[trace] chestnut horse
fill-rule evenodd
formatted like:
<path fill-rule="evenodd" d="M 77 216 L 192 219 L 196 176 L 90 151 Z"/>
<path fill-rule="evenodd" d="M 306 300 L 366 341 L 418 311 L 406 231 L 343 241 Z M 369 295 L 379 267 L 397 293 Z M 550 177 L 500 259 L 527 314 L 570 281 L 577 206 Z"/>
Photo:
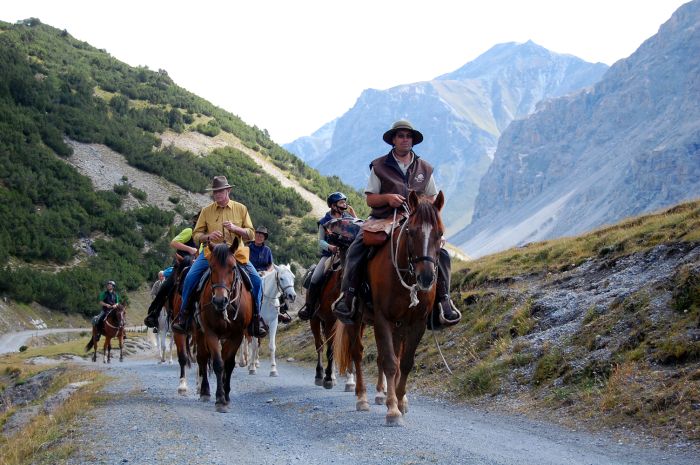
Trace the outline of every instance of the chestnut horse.
<path fill-rule="evenodd" d="M 314 340 L 317 357 L 317 362 L 315 378 L 315 385 L 330 389 L 336 385 L 333 360 L 333 337 L 336 318 L 332 311 L 332 305 L 340 294 L 340 287 L 342 279 L 343 269 L 340 265 L 336 267 L 323 285 L 318 301 L 318 307 L 310 321 L 310 325 Z M 347 375 L 345 391 L 349 392 L 355 389 L 354 375 L 351 370 Z M 344 262 L 344 253 L 346 249 L 340 249 L 340 257 L 335 256 L 328 258 L 334 263 L 330 266 L 335 266 L 337 258 L 340 264 Z M 322 361 L 323 346 L 326 345 L 326 356 L 327 364 L 324 372 Z"/>
<path fill-rule="evenodd" d="M 104 320 L 102 333 L 105 338 L 103 348 L 103 363 L 111 363 L 111 339 L 115 337 L 118 338 L 120 352 L 119 361 L 123 362 L 123 344 L 125 333 L 125 320 L 126 310 L 124 304 L 118 304 L 115 308 L 109 310 Z M 95 325 L 93 325 L 92 332 L 92 336 L 89 342 L 85 347 L 86 352 L 93 348 L 94 350 L 92 361 L 96 363 L 97 353 L 98 331 Z"/>
<path fill-rule="evenodd" d="M 234 254 L 240 240 L 236 238 L 230 247 L 226 243 L 208 246 L 211 253 L 209 260 L 210 274 L 202 291 L 199 302 L 199 326 L 194 331 L 201 384 L 200 391 L 200 400 L 207 401 L 210 395 L 207 367 L 210 360 L 217 380 L 215 409 L 219 412 L 228 412 L 230 400 L 230 382 L 235 363 L 236 354 L 253 316 L 253 296 L 244 284 L 242 274 L 246 272 L 236 265 Z"/>
<path fill-rule="evenodd" d="M 335 344 L 335 354 L 342 374 L 354 363 L 357 384 L 356 388 L 357 410 L 369 410 L 365 383 L 361 368 L 363 348 L 361 339 L 365 324 L 373 324 L 377 349 L 377 361 L 380 373 L 385 373 L 387 382 L 386 403 L 387 409 L 386 422 L 387 426 L 402 426 L 404 422 L 403 416 L 408 410 L 406 391 L 407 377 L 414 365 L 415 351 L 426 329 L 426 320 L 432 310 L 436 293 L 437 263 L 444 229 L 439 213 L 444 204 L 444 197 L 441 191 L 432 204 L 428 199 L 420 199 L 413 190 L 408 197 L 408 217 L 402 225 L 391 232 L 390 239 L 380 246 L 368 263 L 367 274 L 371 289 L 372 311 L 364 307 L 361 320 L 352 325 L 337 324 Z"/>

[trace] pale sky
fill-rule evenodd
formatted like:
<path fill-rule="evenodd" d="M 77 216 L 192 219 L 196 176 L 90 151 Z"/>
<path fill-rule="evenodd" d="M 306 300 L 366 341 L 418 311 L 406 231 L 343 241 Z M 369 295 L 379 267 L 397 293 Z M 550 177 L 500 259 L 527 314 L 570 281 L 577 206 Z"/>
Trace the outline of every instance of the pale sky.
<path fill-rule="evenodd" d="M 588 61 L 610 64 L 631 54 L 664 23 L 685 0 L 422 0 L 359 0 L 344 2 L 329 0 L 210 0 L 203 3 L 177 0 L 104 1 L 94 0 L 4 0 L 0 12 L 0 20 L 11 22 L 37 16 L 43 23 L 59 28 L 133 66 L 148 66 L 151 70 L 165 69 L 177 84 L 241 117 L 245 122 L 268 130 L 275 141 L 283 144 L 310 133 L 349 110 L 365 88 L 385 89 L 401 84 L 427 80 L 459 68 L 498 43 L 532 41 L 555 52 L 574 55 Z"/>

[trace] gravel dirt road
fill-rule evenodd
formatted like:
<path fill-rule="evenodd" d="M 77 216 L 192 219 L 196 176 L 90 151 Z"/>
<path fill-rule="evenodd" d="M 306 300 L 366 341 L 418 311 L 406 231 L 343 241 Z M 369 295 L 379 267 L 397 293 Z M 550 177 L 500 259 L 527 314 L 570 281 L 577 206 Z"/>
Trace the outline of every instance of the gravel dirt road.
<path fill-rule="evenodd" d="M 280 377 L 267 377 L 269 367 L 265 359 L 256 376 L 248 375 L 247 370 L 236 368 L 233 375 L 231 410 L 227 413 L 215 413 L 213 402 L 200 402 L 194 392 L 194 370 L 188 372 L 190 392 L 186 397 L 177 395 L 177 365 L 157 364 L 153 353 L 131 357 L 123 363 L 90 365 L 106 371 L 114 379 L 107 387 L 108 402 L 86 415 L 72 435 L 78 446 L 77 453 L 67 464 L 270 464 L 346 464 L 351 465 L 398 464 L 537 464 L 700 464 L 700 456 L 689 450 L 660 449 L 641 444 L 621 444 L 607 437 L 566 430 L 546 423 L 470 409 L 423 397 L 411 396 L 405 427 L 391 428 L 384 426 L 385 406 L 372 404 L 370 412 L 355 412 L 354 394 L 343 392 L 343 377 L 332 391 L 314 385 L 312 368 L 285 362 L 279 364 Z"/>

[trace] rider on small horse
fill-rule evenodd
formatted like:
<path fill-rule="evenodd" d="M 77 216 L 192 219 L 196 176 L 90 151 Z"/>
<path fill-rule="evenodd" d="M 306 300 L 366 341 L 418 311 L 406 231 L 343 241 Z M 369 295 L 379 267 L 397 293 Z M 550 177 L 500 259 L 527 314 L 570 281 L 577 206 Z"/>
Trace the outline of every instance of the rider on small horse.
<path fill-rule="evenodd" d="M 306 300 L 303 308 L 299 310 L 298 316 L 301 320 L 305 321 L 310 319 L 314 316 L 318 302 L 317 302 L 324 284 L 324 274 L 328 258 L 333 256 L 338 250 L 338 246 L 330 244 L 327 241 L 325 225 L 331 221 L 338 218 L 357 218 L 354 209 L 347 204 L 347 197 L 341 192 L 333 192 L 327 198 L 327 205 L 331 208 L 318 222 L 318 238 L 321 251 L 321 259 L 315 267 L 310 282 L 306 295 Z"/>
<path fill-rule="evenodd" d="M 235 254 L 236 260 L 249 277 L 252 285 L 252 292 L 254 304 L 252 321 L 249 330 L 250 334 L 256 337 L 263 337 L 267 334 L 260 316 L 262 281 L 254 266 L 249 261 L 249 249 L 242 241 L 254 238 L 254 228 L 246 206 L 229 198 L 232 187 L 228 182 L 225 176 L 214 176 L 211 190 L 214 202 L 202 209 L 193 233 L 195 241 L 199 243 L 209 242 L 213 244 L 219 244 L 223 242 L 233 244 L 233 238 L 237 236 L 241 239 Z M 193 264 L 184 282 L 181 307 L 178 313 L 177 320 L 172 326 L 173 331 L 186 334 L 195 302 L 195 289 L 203 275 L 209 267 L 210 247 L 205 247 Z"/>
<path fill-rule="evenodd" d="M 95 324 L 95 327 L 97 331 L 97 339 L 98 341 L 103 330 L 102 326 L 107 315 L 113 309 L 120 303 L 120 298 L 116 291 L 116 285 L 115 281 L 111 280 L 106 283 L 106 290 L 102 291 L 99 296 L 99 301 L 101 306 L 101 310 Z"/>
<path fill-rule="evenodd" d="M 183 260 L 189 261 L 190 257 L 195 257 L 198 251 L 193 236 L 193 229 L 196 224 L 200 213 L 196 213 L 192 218 L 192 227 L 184 228 L 178 235 L 172 239 L 170 246 L 176 250 L 176 256 L 173 260 L 172 267 L 182 268 Z M 158 317 L 162 308 L 171 294 L 175 290 L 176 284 L 176 280 L 179 274 L 172 271 L 163 283 L 149 307 L 147 315 L 144 320 L 145 327 L 154 328 L 154 333 L 157 333 Z"/>
<path fill-rule="evenodd" d="M 434 199 L 438 192 L 434 181 L 432 166 L 413 152 L 413 146 L 423 141 L 423 135 L 412 127 L 411 123 L 403 119 L 394 123 L 391 129 L 384 133 L 383 140 L 393 148 L 389 153 L 372 161 L 370 165 L 370 176 L 365 190 L 367 205 L 372 208 L 371 218 L 389 218 L 395 210 L 403 207 L 411 190 L 425 197 Z M 336 316 L 346 324 L 354 324 L 355 312 L 354 298 L 360 287 L 369 249 L 364 244 L 363 234 L 361 230 L 347 251 L 342 284 L 343 297 L 338 300 L 334 309 Z M 461 315 L 452 302 L 449 294 L 451 266 L 449 253 L 443 248 L 440 253 L 438 262 L 437 295 L 433 312 L 427 323 L 429 328 L 435 329 L 456 324 L 460 321 Z"/>
<path fill-rule="evenodd" d="M 273 265 L 274 261 L 271 249 L 266 243 L 269 236 L 269 231 L 265 226 L 260 226 L 255 229 L 255 239 L 247 243 L 250 253 L 249 259 L 262 278 L 265 274 L 274 270 Z M 291 321 L 291 317 L 286 313 L 287 307 L 286 300 L 278 310 L 278 319 L 283 322 L 287 323 Z"/>

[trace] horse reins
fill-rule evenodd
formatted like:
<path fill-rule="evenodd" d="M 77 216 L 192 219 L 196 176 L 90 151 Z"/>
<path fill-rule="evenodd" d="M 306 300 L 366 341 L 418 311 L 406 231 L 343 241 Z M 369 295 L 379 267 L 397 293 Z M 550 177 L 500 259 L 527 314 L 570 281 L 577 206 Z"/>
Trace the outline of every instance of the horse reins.
<path fill-rule="evenodd" d="M 402 224 L 396 241 L 396 245 L 395 250 L 393 243 L 397 212 L 395 208 L 391 231 L 391 241 L 390 246 L 392 263 L 395 269 L 400 282 L 404 288 L 410 291 L 410 295 L 411 303 L 408 308 L 413 307 L 419 303 L 417 296 L 417 282 L 410 286 L 404 282 L 402 275 L 398 266 L 397 256 L 399 251 L 400 241 L 401 236 L 408 223 L 408 217 L 410 217 L 410 212 L 405 204 L 402 205 L 406 213 L 407 217 L 406 221 Z M 407 271 L 412 275 L 414 274 L 412 265 L 420 261 L 430 261 L 436 268 L 435 277 L 431 286 L 434 285 L 437 279 L 438 265 L 434 258 L 427 256 L 423 256 L 411 258 L 409 254 L 409 268 Z M 431 328 L 436 346 L 439 354 L 449 374 L 454 375 L 448 364 L 443 354 L 435 333 L 433 326 L 432 318 L 430 316 Z"/>
<path fill-rule="evenodd" d="M 224 309 L 222 313 L 225 321 L 230 323 L 226 309 L 229 307 L 235 308 L 235 312 L 233 316 L 233 321 L 237 318 L 240 306 L 239 304 L 242 293 L 239 290 L 241 286 L 241 281 L 240 276 L 238 276 L 239 271 L 237 269 L 233 270 L 234 275 L 234 279 L 231 284 L 230 288 L 222 282 L 220 283 L 211 284 L 212 294 L 212 298 L 214 295 L 214 290 L 220 288 L 226 290 L 228 295 L 229 301 L 228 305 Z M 234 298 L 230 298 L 233 294 Z"/>
<path fill-rule="evenodd" d="M 410 286 L 404 281 L 401 271 L 398 265 L 398 256 L 401 237 L 407 226 L 410 212 L 404 203 L 402 206 L 406 213 L 407 218 L 400 227 L 398 236 L 394 245 L 394 233 L 396 226 L 397 209 L 395 207 L 390 234 L 390 241 L 391 259 L 398 278 L 402 286 L 410 292 L 410 301 L 409 308 L 416 306 L 419 302 L 417 295 L 417 282 Z M 409 268 L 404 271 L 408 271 L 409 275 L 415 276 L 413 269 L 414 264 L 421 261 L 428 261 L 436 268 L 435 273 L 431 287 L 435 284 L 437 277 L 437 262 L 433 257 L 425 256 L 411 257 L 409 252 L 408 258 L 409 262 Z"/>

